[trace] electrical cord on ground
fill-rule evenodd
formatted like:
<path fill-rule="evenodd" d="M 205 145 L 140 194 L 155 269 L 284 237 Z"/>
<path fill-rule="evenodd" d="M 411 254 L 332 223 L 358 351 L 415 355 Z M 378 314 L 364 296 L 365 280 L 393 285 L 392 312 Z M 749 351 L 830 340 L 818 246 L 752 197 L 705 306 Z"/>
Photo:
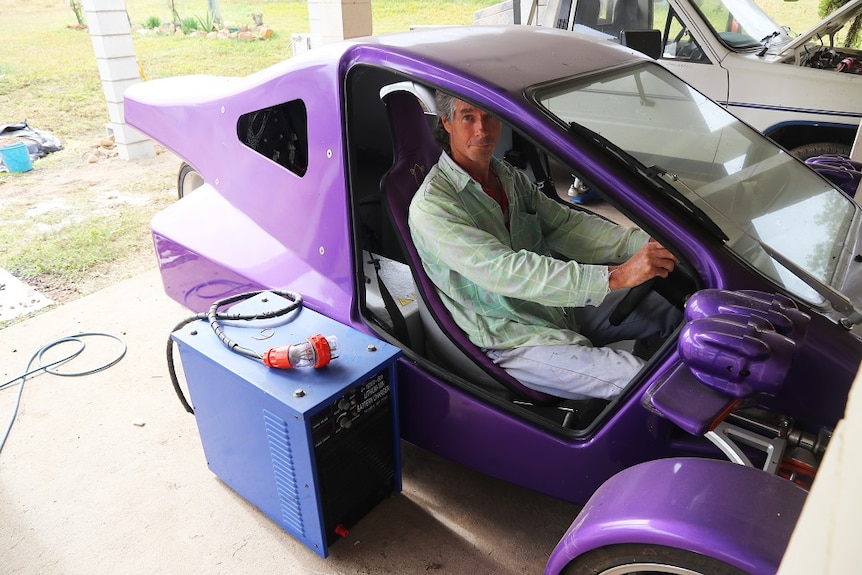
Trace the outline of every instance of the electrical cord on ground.
<path fill-rule="evenodd" d="M 198 313 L 179 322 L 170 332 L 173 333 L 190 323 L 203 319 L 207 320 L 215 333 L 219 338 L 230 350 L 255 360 L 263 361 L 263 357 L 260 353 L 241 346 L 229 339 L 220 326 L 220 321 L 246 321 L 276 318 L 287 314 L 302 306 L 303 302 L 302 296 L 295 292 L 284 290 L 257 290 L 238 294 L 221 299 L 213 303 L 207 312 Z M 217 311 L 222 307 L 254 297 L 265 292 L 271 293 L 289 300 L 288 304 L 279 309 L 255 314 L 242 314 Z M 194 410 L 186 398 L 177 377 L 173 351 L 174 342 L 170 335 L 167 340 L 166 355 L 169 375 L 173 388 L 185 410 L 193 415 Z"/>
<path fill-rule="evenodd" d="M 29 376 L 42 372 L 62 377 L 79 377 L 94 374 L 109 368 L 116 364 L 125 356 L 127 349 L 126 343 L 120 338 L 111 334 L 99 332 L 87 332 L 61 338 L 45 345 L 32 355 L 28 362 L 24 373 L 0 385 L 0 391 L 10 387 L 20 381 L 16 400 L 11 417 L 0 441 L 0 454 L 10 434 L 18 413 L 25 383 Z M 115 340 L 121 344 L 122 349 L 118 355 L 109 362 L 91 369 L 77 372 L 64 372 L 53 369 L 77 357 L 86 349 L 85 337 L 103 337 Z M 67 356 L 44 365 L 42 360 L 45 353 L 57 346 L 69 342 L 79 343 L 79 347 Z M 38 362 L 38 368 L 30 369 L 34 362 Z"/>

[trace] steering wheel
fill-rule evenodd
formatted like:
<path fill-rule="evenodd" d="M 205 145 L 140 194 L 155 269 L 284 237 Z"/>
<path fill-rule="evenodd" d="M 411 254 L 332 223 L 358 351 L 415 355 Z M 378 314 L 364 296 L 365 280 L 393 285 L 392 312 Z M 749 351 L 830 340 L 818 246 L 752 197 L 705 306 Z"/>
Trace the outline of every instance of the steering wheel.
<path fill-rule="evenodd" d="M 633 311 L 655 288 L 656 282 L 660 277 L 656 276 L 639 285 L 629 289 L 628 293 L 620 301 L 611 313 L 609 317 L 609 323 L 615 327 L 620 325 Z"/>
<path fill-rule="evenodd" d="M 677 308 L 682 309 L 687 298 L 698 289 L 693 277 L 678 264 L 670 273 L 667 278 L 655 277 L 641 284 L 630 289 L 628 293 L 621 299 L 609 316 L 609 322 L 614 326 L 620 325 L 653 290 Z"/>

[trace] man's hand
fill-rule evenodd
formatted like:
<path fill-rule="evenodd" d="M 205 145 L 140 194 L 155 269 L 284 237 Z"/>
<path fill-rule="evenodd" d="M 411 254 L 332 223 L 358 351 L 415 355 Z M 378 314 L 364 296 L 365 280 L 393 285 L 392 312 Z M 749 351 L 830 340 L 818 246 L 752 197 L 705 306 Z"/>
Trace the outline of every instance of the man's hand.
<path fill-rule="evenodd" d="M 677 258 L 668 250 L 651 238 L 634 256 L 620 266 L 610 267 L 609 286 L 611 290 L 634 287 L 654 277 L 666 278 L 678 262 Z"/>

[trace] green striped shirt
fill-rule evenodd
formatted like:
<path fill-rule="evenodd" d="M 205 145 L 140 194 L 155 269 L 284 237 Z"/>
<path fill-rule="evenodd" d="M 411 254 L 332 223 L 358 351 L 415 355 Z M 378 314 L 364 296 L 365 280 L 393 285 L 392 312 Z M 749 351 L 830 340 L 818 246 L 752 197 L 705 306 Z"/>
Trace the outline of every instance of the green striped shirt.
<path fill-rule="evenodd" d="M 525 175 L 508 164 L 493 157 L 492 164 L 508 197 L 510 222 L 507 230 L 500 206 L 444 152 L 438 163 L 430 171 L 411 202 L 409 218 L 411 234 L 426 271 L 456 323 L 464 329 L 473 343 L 482 348 L 504 349 L 521 346 L 576 344 L 591 345 L 589 341 L 577 332 L 578 328 L 567 308 L 600 304 L 608 292 L 608 265 L 625 262 L 647 242 L 648 236 L 640 229 L 623 227 L 596 216 L 566 207 L 544 196 Z M 553 252 L 566 257 L 567 261 L 549 256 Z"/>

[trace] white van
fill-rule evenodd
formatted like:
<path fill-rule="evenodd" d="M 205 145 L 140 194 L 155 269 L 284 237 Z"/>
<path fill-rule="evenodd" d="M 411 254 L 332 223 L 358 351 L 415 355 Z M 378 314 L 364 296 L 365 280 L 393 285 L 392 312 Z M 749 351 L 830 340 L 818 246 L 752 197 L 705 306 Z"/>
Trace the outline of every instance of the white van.
<path fill-rule="evenodd" d="M 549 0 L 540 23 L 544 26 L 583 31 L 586 27 L 647 53 L 712 99 L 724 105 L 733 113 L 803 159 L 826 153 L 849 154 L 862 114 L 862 51 L 842 47 L 847 28 L 862 11 L 862 0 L 852 0 L 806 32 L 796 36 L 787 28 L 778 25 L 751 0 Z"/>

